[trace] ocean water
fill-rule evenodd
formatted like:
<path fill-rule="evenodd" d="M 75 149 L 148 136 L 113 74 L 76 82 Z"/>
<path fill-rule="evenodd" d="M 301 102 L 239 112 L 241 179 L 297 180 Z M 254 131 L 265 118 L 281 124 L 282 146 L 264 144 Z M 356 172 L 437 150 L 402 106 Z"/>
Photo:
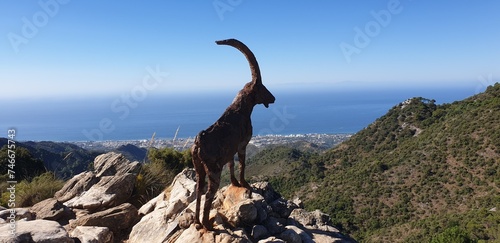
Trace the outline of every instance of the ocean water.
<path fill-rule="evenodd" d="M 17 140 L 81 141 L 96 140 L 125 140 L 148 139 L 155 133 L 157 138 L 172 138 L 178 129 L 178 137 L 194 137 L 201 130 L 206 128 L 216 121 L 233 99 L 236 94 L 219 94 L 202 96 L 178 95 L 149 96 L 141 100 L 125 99 L 120 96 L 114 96 L 98 98 L 21 100 L 4 103 L 0 108 L 1 119 L 0 124 L 0 137 L 6 137 L 8 129 L 14 128 L 17 132 Z M 276 97 L 276 102 L 266 109 L 262 104 L 255 107 L 252 116 L 254 135 L 322 133 L 330 134 L 345 133 L 354 133 L 362 129 L 384 114 L 395 105 L 411 97 L 422 97 L 436 100 L 440 104 L 463 99 L 474 94 L 475 90 L 470 88 L 435 89 L 371 90 L 357 91 L 273 92 Z"/>

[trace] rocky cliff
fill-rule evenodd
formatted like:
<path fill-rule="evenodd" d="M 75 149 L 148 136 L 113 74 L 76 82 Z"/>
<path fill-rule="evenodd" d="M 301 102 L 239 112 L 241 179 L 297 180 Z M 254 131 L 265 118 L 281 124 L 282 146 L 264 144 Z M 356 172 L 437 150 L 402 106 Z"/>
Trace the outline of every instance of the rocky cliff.
<path fill-rule="evenodd" d="M 96 157 L 93 171 L 84 172 L 67 181 L 63 188 L 55 194 L 54 198 L 45 200 L 29 208 L 7 209 L 0 211 L 0 242 L 189 242 L 356 242 L 332 227 L 329 216 L 318 211 L 308 212 L 302 208 L 301 202 L 285 200 L 266 182 L 254 183 L 252 192 L 242 188 L 227 186 L 219 189 L 210 214 L 215 230 L 211 231 L 198 230 L 194 225 L 195 183 L 195 172 L 191 169 L 186 169 L 176 176 L 172 184 L 159 195 L 138 209 L 130 203 L 137 174 L 141 163 L 128 161 L 123 155 L 111 152 Z"/>

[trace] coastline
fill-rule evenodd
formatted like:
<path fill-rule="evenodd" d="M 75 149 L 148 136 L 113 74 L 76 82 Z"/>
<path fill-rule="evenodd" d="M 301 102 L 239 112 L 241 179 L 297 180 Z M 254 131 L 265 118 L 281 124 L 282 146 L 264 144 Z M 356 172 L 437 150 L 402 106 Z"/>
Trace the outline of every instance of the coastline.
<path fill-rule="evenodd" d="M 133 140 L 116 140 L 94 141 L 68 141 L 62 143 L 71 143 L 88 150 L 112 150 L 125 145 L 133 145 L 140 148 L 148 148 L 152 147 L 159 148 L 171 147 L 180 150 L 188 149 L 194 141 L 194 137 L 189 137 L 187 138 L 160 138 Z M 259 148 L 271 145 L 281 145 L 290 144 L 302 141 L 315 144 L 319 146 L 332 147 L 350 138 L 354 134 L 352 133 L 322 134 L 316 133 L 309 133 L 307 134 L 295 134 L 281 135 L 277 134 L 265 135 L 259 135 L 253 136 L 249 144 Z"/>

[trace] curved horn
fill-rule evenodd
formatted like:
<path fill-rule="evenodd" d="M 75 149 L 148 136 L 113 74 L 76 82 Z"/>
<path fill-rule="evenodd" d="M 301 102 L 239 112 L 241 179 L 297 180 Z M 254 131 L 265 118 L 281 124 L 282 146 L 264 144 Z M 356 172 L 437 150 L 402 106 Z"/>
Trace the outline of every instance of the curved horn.
<path fill-rule="evenodd" d="M 245 56 L 249 63 L 252 75 L 252 81 L 255 83 L 262 83 L 261 78 L 260 69 L 257 61 L 254 55 L 251 51 L 246 45 L 239 41 L 235 39 L 225 39 L 227 40 L 222 40 L 216 41 L 216 44 L 221 45 L 228 45 L 233 47 L 237 49 L 242 52 Z"/>

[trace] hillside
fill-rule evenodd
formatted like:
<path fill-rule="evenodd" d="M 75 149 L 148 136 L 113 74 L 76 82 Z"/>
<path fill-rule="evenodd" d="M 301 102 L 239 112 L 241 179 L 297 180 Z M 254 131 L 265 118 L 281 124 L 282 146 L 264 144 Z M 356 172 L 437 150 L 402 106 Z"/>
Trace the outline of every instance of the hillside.
<path fill-rule="evenodd" d="M 28 141 L 24 142 L 16 142 L 18 148 L 24 148 L 26 152 L 25 158 L 18 158 L 18 162 L 29 163 L 23 161 L 35 160 L 39 160 L 43 162 L 44 171 L 52 171 L 58 178 L 65 179 L 71 178 L 71 177 L 88 169 L 89 165 L 92 161 L 101 152 L 97 151 L 89 151 L 70 143 L 60 142 L 41 141 L 39 142 Z M 7 139 L 3 138 L 0 138 L 0 148 L 4 148 L 7 143 Z M 40 174 L 38 173 L 32 173 L 31 177 Z M 25 179 L 24 177 L 20 177 L 17 179 Z M 24 168 L 26 167 L 20 166 L 18 168 Z"/>
<path fill-rule="evenodd" d="M 68 179 L 92 167 L 91 163 L 96 156 L 102 153 L 111 151 L 123 154 L 128 159 L 132 161 L 144 161 L 147 153 L 147 149 L 138 147 L 131 144 L 125 144 L 113 149 L 108 149 L 109 151 L 102 149 L 86 149 L 72 143 L 66 142 L 38 141 L 25 141 L 21 142 L 17 141 L 18 152 L 18 163 L 22 163 L 18 168 L 19 170 L 24 169 L 30 171 L 17 176 L 20 180 L 36 176 L 46 171 L 53 172 L 59 179 Z M 0 138 L 0 149 L 6 149 L 7 142 L 7 138 Z M 6 173 L 6 164 L 2 164 L 2 174 Z M 7 153 L 0 153 L 0 158 L 7 155 Z M 41 168 L 39 164 L 42 163 Z M 5 159 L 1 161 L 7 161 Z"/>
<path fill-rule="evenodd" d="M 303 200 L 308 209 L 319 208 L 331 215 L 337 226 L 351 233 L 354 238 L 361 241 L 390 242 L 400 241 L 411 242 L 423 242 L 451 235 L 464 239 L 479 240 L 500 240 L 500 214 L 494 210 L 500 207 L 500 122 L 500 83 L 488 88 L 485 92 L 451 104 L 436 105 L 434 100 L 419 98 L 410 99 L 395 106 L 386 114 L 342 144 L 325 153 L 306 156 L 312 158 L 300 163 L 296 160 L 290 160 L 290 169 L 270 179 L 273 185 L 285 194 L 295 194 Z M 277 157 L 278 167 L 283 168 L 283 160 Z"/>

